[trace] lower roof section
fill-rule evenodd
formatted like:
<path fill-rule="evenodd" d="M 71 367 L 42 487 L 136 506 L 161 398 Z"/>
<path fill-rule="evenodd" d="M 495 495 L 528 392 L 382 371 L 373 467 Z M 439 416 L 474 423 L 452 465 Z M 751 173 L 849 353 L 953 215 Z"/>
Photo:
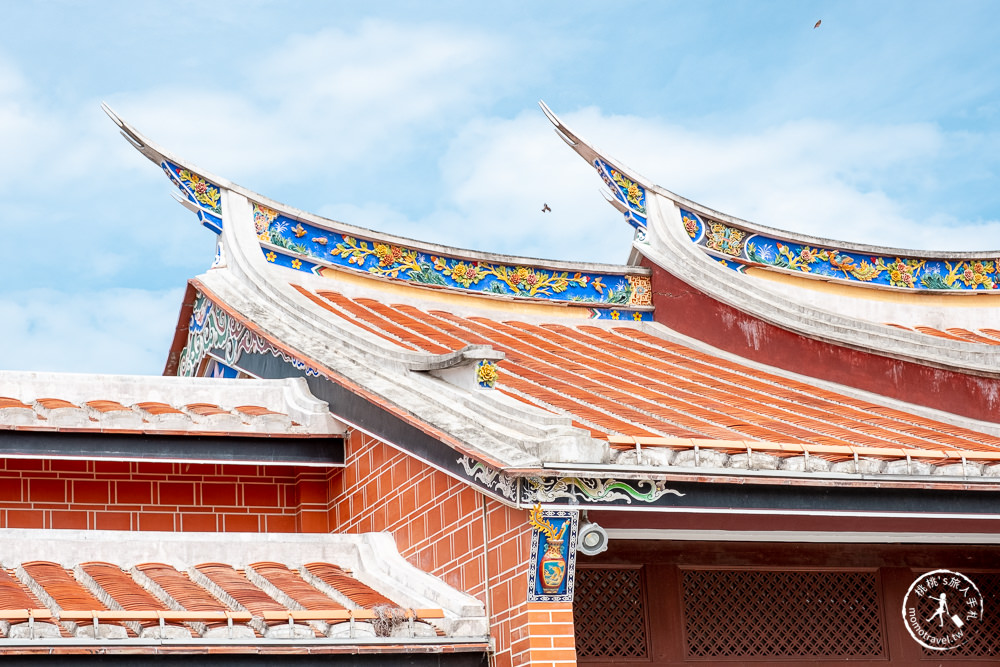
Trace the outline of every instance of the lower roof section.
<path fill-rule="evenodd" d="M 353 535 L 196 534 L 9 530 L 0 532 L 0 653 L 48 648 L 55 652 L 73 647 L 116 648 L 152 653 L 182 647 L 198 652 L 266 654 L 279 647 L 288 652 L 484 652 L 488 629 L 482 604 L 411 565 L 400 557 L 390 536 L 383 534 Z"/>
<path fill-rule="evenodd" d="M 312 395 L 303 379 L 267 380 L 231 377 L 176 378 L 172 377 L 22 372 L 0 372 L 0 456 L 18 458 L 71 458 L 216 463 L 271 464 L 330 467 L 343 464 L 343 436 L 346 426 L 332 417 L 327 404 Z"/>
<path fill-rule="evenodd" d="M 326 404 L 312 396 L 302 380 L 255 380 L 232 377 L 205 377 L 191 378 L 147 376 L 1 371 L 0 376 L 0 429 L 45 432 L 69 431 L 74 432 L 242 435 L 264 435 L 272 437 L 321 437 L 343 434 L 345 427 L 331 416 Z"/>

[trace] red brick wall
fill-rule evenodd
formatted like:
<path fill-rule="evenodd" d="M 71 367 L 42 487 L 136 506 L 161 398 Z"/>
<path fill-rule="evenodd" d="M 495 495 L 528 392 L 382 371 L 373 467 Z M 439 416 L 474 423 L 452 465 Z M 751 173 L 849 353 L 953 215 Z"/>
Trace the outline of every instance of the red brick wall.
<path fill-rule="evenodd" d="M 499 666 L 530 664 L 531 660 L 528 629 L 527 574 L 531 537 L 526 511 L 510 508 L 481 494 L 465 483 L 449 476 L 394 448 L 355 431 L 347 442 L 347 465 L 342 474 L 331 477 L 330 530 L 336 532 L 388 531 L 393 534 L 402 555 L 420 568 L 441 578 L 454 587 L 474 595 L 490 607 L 491 631 L 496 642 L 495 664 Z"/>
<path fill-rule="evenodd" d="M 285 466 L 260 466 L 68 460 L 0 459 L 0 527 L 19 528 L 137 530 L 236 532 L 327 532 L 327 471 Z"/>
<path fill-rule="evenodd" d="M 523 650 L 527 653 L 520 654 L 521 664 L 530 664 L 536 667 L 549 666 L 564 666 L 576 664 L 575 639 L 572 603 L 528 603 L 527 608 L 527 621 L 525 632 L 531 631 Z"/>

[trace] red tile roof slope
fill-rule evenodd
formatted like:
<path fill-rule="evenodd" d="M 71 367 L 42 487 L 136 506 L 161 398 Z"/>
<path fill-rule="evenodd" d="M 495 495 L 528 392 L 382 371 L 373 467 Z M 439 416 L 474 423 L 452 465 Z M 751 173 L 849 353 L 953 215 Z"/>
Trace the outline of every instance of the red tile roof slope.
<path fill-rule="evenodd" d="M 499 391 L 568 416 L 600 438 L 617 435 L 645 438 L 667 437 L 729 441 L 761 441 L 837 447 L 846 453 L 851 446 L 1000 453 L 998 437 L 852 397 L 715 356 L 651 334 L 632 324 L 611 328 L 561 323 L 534 324 L 481 317 L 464 317 L 448 312 L 389 304 L 366 298 L 352 298 L 322 290 L 311 297 L 326 299 L 330 311 L 404 347 L 434 353 L 457 350 L 469 344 L 491 345 L 507 355 L 500 365 Z"/>

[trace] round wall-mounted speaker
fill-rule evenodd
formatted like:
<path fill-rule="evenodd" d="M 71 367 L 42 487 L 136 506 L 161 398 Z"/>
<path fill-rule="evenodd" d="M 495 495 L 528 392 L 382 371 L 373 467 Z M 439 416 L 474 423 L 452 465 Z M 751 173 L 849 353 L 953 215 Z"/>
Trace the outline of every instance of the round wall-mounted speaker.
<path fill-rule="evenodd" d="M 608 534 L 602 527 L 595 523 L 586 522 L 580 525 L 578 536 L 578 543 L 577 550 L 585 555 L 592 556 L 607 550 L 608 546 Z"/>

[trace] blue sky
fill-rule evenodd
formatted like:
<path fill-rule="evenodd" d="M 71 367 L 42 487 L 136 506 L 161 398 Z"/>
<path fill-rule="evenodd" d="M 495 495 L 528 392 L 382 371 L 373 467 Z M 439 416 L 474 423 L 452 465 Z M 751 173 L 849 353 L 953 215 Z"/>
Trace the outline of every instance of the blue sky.
<path fill-rule="evenodd" d="M 153 374 L 161 372 L 186 281 L 211 262 L 214 236 L 171 199 L 166 178 L 126 144 L 99 108 L 102 100 L 155 141 L 206 169 L 285 203 L 355 224 L 445 244 L 541 257 L 622 263 L 627 255 L 631 230 L 600 197 L 595 173 L 558 140 L 535 104 L 542 98 L 578 133 L 660 185 L 717 209 L 760 223 L 840 239 L 903 247 L 978 250 L 1000 248 L 1000 77 L 1000 5 L 994 2 L 810 2 L 806 0 L 735 2 L 356 3 L 352 2 L 0 2 L 7 28 L 0 46 L 0 212 L 6 243 L 0 278 L 0 319 L 4 324 L 0 368 Z"/>

